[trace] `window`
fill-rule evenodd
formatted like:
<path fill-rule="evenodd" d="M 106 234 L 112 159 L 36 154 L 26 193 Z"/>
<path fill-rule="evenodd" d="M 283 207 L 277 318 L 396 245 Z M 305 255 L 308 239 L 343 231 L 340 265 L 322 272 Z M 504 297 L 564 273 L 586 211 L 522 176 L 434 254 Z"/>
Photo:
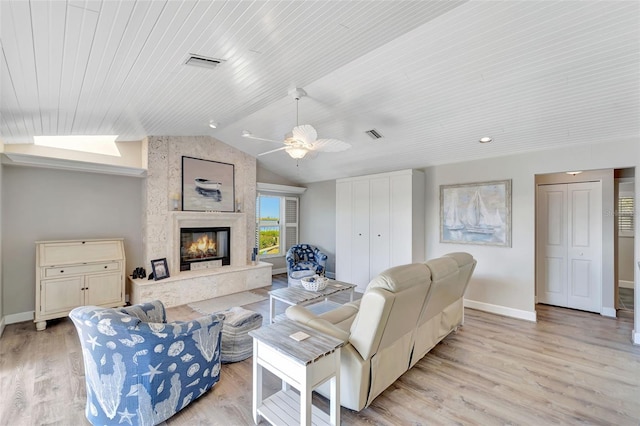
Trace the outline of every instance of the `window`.
<path fill-rule="evenodd" d="M 271 257 L 284 256 L 286 252 L 291 245 L 297 244 L 298 236 L 298 198 L 262 194 L 257 197 L 256 210 L 257 225 L 256 228 L 256 245 L 258 248 L 258 252 L 261 257 Z"/>
<path fill-rule="evenodd" d="M 621 192 L 618 198 L 618 212 L 617 216 L 619 236 L 634 236 L 634 215 L 635 211 L 634 206 L 634 198 L 632 193 Z"/>

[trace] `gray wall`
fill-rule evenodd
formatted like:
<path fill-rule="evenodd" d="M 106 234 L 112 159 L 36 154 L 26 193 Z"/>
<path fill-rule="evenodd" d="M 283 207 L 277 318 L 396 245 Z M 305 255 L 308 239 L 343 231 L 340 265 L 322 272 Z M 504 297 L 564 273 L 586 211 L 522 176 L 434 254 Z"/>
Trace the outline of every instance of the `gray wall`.
<path fill-rule="evenodd" d="M 124 237 L 127 260 L 126 272 L 142 265 L 141 212 L 143 179 L 130 177 L 5 165 L 2 170 L 2 251 L 3 315 L 8 315 L 33 311 L 35 302 L 35 241 Z"/>
<path fill-rule="evenodd" d="M 320 248 L 324 253 L 328 255 L 327 268 L 327 272 L 331 277 L 335 272 L 335 255 L 336 237 L 335 233 L 336 219 L 336 184 L 334 180 L 316 183 L 306 184 L 307 189 L 300 199 L 300 242 L 306 242 L 314 245 Z"/>

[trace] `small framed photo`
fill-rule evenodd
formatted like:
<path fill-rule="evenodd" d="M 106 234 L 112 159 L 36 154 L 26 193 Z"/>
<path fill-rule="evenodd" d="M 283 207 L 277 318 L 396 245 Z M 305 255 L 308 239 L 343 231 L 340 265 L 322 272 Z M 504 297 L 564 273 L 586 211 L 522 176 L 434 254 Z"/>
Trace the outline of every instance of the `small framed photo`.
<path fill-rule="evenodd" d="M 165 257 L 161 259 L 157 259 L 151 261 L 152 270 L 154 275 L 154 280 L 159 280 L 167 278 L 170 276 L 167 261 Z"/>

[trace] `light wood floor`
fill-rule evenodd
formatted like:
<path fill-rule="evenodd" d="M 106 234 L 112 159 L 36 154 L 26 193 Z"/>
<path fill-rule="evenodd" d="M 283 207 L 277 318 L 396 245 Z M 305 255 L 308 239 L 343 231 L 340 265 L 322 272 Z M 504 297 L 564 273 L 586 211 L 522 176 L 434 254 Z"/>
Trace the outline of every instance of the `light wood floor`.
<path fill-rule="evenodd" d="M 342 422 L 346 425 L 496 425 L 507 424 L 530 425 L 563 424 L 640 425 L 640 347 L 630 345 L 632 318 L 612 319 L 574 310 L 537 305 L 538 323 L 532 323 L 467 309 L 465 324 L 458 333 L 450 335 L 375 400 L 371 406 L 358 413 L 342 408 Z M 69 319 L 49 321 L 46 331 L 36 332 L 32 321 L 9 325 L 0 339 L 0 425 L 77 425 L 88 424 L 84 417 L 85 391 L 81 352 L 75 329 Z M 165 423 L 173 425 L 251 425 L 252 367 L 251 358 L 239 363 L 223 365 L 220 382 L 212 390 Z M 169 320 L 195 318 L 199 315 L 186 306 L 168 309 Z M 268 319 L 268 300 L 245 306 L 260 312 Z M 328 410 L 325 398 L 316 395 L 313 402 Z M 286 285 L 283 275 L 274 278 L 274 288 Z M 279 383 L 272 377 L 265 385 L 272 390 L 279 388 Z M 266 293 L 270 288 L 258 290 Z"/>

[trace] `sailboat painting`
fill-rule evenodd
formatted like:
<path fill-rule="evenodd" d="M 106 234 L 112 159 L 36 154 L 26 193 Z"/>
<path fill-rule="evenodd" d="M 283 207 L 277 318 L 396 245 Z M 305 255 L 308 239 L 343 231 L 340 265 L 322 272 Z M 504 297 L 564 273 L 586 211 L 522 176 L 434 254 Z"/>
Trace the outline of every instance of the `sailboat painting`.
<path fill-rule="evenodd" d="M 440 186 L 440 242 L 447 243 L 490 245 L 511 247 L 511 180 L 494 181 Z"/>

